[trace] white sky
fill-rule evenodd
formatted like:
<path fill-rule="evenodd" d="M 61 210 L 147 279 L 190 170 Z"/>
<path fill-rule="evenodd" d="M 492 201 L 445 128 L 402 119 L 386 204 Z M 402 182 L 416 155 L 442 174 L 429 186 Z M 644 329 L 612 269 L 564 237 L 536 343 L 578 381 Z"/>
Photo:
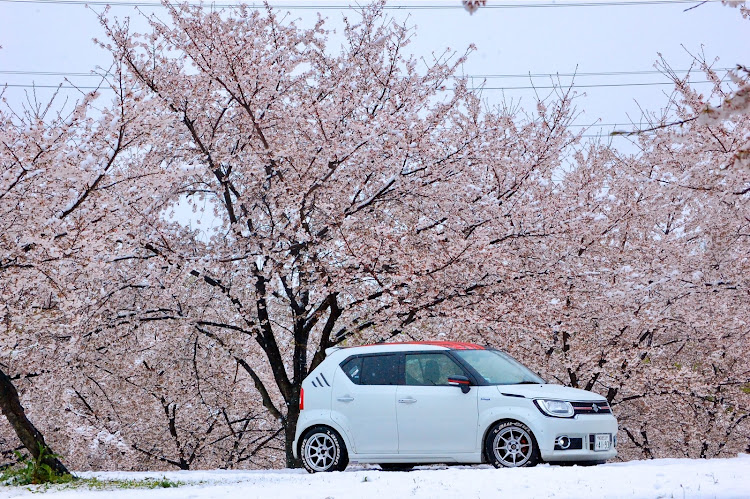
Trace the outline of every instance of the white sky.
<path fill-rule="evenodd" d="M 585 96 L 577 101 L 578 110 L 583 112 L 577 123 L 628 123 L 641 117 L 639 107 L 657 112 L 664 105 L 671 86 L 655 85 L 582 87 L 589 85 L 664 83 L 666 78 L 659 74 L 588 76 L 584 73 L 654 71 L 653 65 L 660 52 L 675 70 L 688 69 L 691 63 L 689 52 L 702 53 L 710 60 L 720 57 L 715 67 L 727 68 L 739 63 L 750 63 L 747 59 L 749 21 L 743 20 L 737 10 L 722 6 L 715 0 L 685 11 L 700 2 L 638 0 L 634 2 L 565 0 L 549 1 L 488 0 L 488 6 L 471 15 L 461 8 L 460 0 L 394 0 L 389 3 L 391 15 L 417 25 L 417 37 L 410 49 L 419 56 L 441 51 L 446 47 L 462 52 L 471 42 L 478 46 L 464 69 L 467 75 L 527 75 L 520 77 L 487 79 L 487 87 L 529 87 L 529 73 L 580 73 L 575 82 Z M 7 83 L 6 98 L 14 104 L 30 89 L 11 85 L 53 85 L 62 81 L 65 76 L 30 74 L 36 72 L 89 73 L 96 65 L 108 67 L 108 55 L 95 46 L 91 39 L 104 36 L 93 11 L 102 11 L 103 5 L 85 6 L 72 0 L 0 0 L 0 84 Z M 337 27 L 343 10 L 334 7 L 350 4 L 347 0 L 274 0 L 271 5 L 279 5 L 306 24 L 315 18 L 317 10 L 310 6 L 327 6 L 322 12 Z M 522 106 L 532 109 L 533 95 L 530 90 L 510 89 L 504 91 L 486 90 L 484 96 L 493 103 L 506 99 L 521 99 Z M 151 4 L 154 0 L 113 0 L 111 15 L 137 17 L 133 2 Z M 76 86 L 96 85 L 96 78 L 78 75 L 68 77 Z M 533 77 L 536 86 L 550 86 L 550 77 Z M 143 12 L 165 12 L 159 7 L 140 6 Z M 627 5 L 580 6 L 581 3 L 613 4 L 618 3 Z M 551 7 L 529 7 L 538 3 L 559 5 Z M 570 77 L 561 77 L 562 84 L 570 83 Z M 704 80 L 701 74 L 695 74 L 693 80 Z M 292 9 L 293 5 L 303 5 L 306 9 Z M 220 0 L 221 4 L 234 3 L 230 0 Z"/>

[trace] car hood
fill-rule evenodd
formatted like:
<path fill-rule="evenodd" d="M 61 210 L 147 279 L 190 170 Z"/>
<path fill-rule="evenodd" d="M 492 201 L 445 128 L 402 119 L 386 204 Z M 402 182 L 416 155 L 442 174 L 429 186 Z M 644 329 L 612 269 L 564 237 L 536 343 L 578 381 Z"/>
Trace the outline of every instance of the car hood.
<path fill-rule="evenodd" d="M 584 390 L 552 384 L 525 384 L 521 385 L 497 385 L 498 391 L 502 394 L 521 396 L 528 398 L 545 398 L 572 401 L 606 401 L 601 395 Z"/>

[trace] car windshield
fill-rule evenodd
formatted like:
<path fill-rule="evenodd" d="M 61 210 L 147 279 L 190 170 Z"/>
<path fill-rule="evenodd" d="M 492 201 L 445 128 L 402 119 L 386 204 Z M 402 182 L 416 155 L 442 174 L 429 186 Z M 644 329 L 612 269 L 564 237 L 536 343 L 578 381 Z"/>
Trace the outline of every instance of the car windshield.
<path fill-rule="evenodd" d="M 469 364 L 487 383 L 495 385 L 508 384 L 535 384 L 544 383 L 543 379 L 537 375 L 508 355 L 496 350 L 457 350 L 453 352 Z"/>

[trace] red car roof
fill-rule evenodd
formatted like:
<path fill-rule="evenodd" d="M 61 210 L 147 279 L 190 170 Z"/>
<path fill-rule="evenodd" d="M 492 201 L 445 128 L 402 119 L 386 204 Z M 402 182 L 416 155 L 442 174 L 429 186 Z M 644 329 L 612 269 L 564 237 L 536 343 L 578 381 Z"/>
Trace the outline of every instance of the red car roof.
<path fill-rule="evenodd" d="M 402 345 L 427 345 L 443 347 L 454 350 L 482 350 L 486 348 L 476 344 L 464 342 L 444 341 L 413 341 L 409 342 L 400 342 L 380 343 L 365 345 L 364 346 Z"/>

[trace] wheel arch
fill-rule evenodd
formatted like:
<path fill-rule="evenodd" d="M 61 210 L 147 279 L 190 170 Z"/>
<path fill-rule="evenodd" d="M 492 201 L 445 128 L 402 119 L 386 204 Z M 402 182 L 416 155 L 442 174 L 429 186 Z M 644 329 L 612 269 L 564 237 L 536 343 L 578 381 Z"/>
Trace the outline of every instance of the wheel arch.
<path fill-rule="evenodd" d="M 302 459 L 301 448 L 302 444 L 305 438 L 310 431 L 316 428 L 328 428 L 336 434 L 343 444 L 343 452 L 347 459 L 350 455 L 350 445 L 348 440 L 345 435 L 345 433 L 334 424 L 330 424 L 330 420 L 325 422 L 309 422 L 304 429 L 300 431 L 296 444 L 296 451 L 298 458 Z"/>

